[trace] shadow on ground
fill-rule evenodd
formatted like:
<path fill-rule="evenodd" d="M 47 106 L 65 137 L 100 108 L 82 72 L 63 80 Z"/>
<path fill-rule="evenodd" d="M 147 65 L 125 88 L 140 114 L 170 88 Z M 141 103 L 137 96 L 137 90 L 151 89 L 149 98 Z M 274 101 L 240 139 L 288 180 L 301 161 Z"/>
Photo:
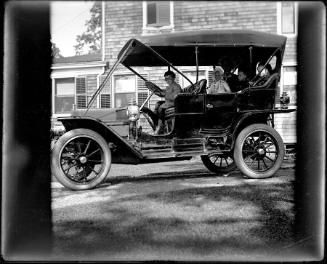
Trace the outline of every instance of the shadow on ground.
<path fill-rule="evenodd" d="M 123 196 L 110 200 L 105 200 L 90 207 L 89 215 L 97 216 L 88 218 L 80 216 L 80 211 L 84 208 L 69 207 L 61 209 L 61 214 L 68 214 L 75 216 L 63 221 L 59 221 L 54 225 L 55 239 L 55 253 L 57 258 L 80 260 L 147 260 L 151 259 L 178 260 L 214 260 L 239 258 L 243 260 L 249 260 L 255 256 L 261 256 L 264 261 L 270 256 L 281 257 L 283 253 L 283 249 L 294 242 L 293 225 L 294 216 L 293 207 L 293 186 L 291 182 L 262 184 L 262 180 L 230 186 L 220 186 L 213 182 L 197 179 L 192 181 L 174 181 L 169 183 L 176 185 L 176 189 L 167 188 L 157 189 L 144 193 L 128 192 L 128 186 Z M 151 182 L 141 184 L 146 189 L 151 188 Z M 166 175 L 154 174 L 153 180 Z"/>

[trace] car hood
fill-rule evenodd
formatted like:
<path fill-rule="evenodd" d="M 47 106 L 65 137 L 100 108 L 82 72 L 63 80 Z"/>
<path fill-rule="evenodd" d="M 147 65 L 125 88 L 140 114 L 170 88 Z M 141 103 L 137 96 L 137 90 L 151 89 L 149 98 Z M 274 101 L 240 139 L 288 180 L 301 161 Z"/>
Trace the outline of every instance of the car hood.
<path fill-rule="evenodd" d="M 119 121 L 128 121 L 127 110 L 126 106 L 125 108 L 120 108 L 100 109 L 89 109 L 86 113 L 86 110 L 73 110 L 71 113 L 73 117 L 89 117 L 98 119 L 102 121 L 103 122 L 107 123 Z"/>

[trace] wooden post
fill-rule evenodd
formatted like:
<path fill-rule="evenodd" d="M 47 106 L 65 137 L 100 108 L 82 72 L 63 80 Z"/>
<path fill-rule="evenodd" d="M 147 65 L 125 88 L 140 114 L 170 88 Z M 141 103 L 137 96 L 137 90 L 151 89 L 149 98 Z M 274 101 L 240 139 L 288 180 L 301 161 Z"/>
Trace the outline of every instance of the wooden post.
<path fill-rule="evenodd" d="M 51 48 L 49 26 L 49 2 L 17 2 L 6 2 L 5 23 L 4 64 L 3 137 L 2 204 L 2 257 L 8 261 L 47 261 L 51 252 L 51 193 L 50 182 L 51 178 L 50 165 L 50 147 L 51 87 L 50 71 L 51 63 Z"/>

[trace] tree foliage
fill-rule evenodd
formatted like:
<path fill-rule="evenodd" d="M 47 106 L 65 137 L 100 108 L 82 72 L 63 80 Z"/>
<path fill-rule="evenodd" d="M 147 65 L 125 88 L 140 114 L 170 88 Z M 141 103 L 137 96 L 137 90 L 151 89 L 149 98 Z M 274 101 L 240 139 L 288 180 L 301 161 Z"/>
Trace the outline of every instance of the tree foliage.
<path fill-rule="evenodd" d="M 63 56 L 62 57 L 60 49 L 56 46 L 56 45 L 55 43 L 51 42 L 52 46 L 52 57 L 55 58 L 62 58 Z"/>
<path fill-rule="evenodd" d="M 102 18 L 101 1 L 96 1 L 93 5 L 91 9 L 90 8 L 91 17 L 90 19 L 86 21 L 85 25 L 86 27 L 86 31 L 80 35 L 77 35 L 76 40 L 77 44 L 75 45 L 74 46 L 76 55 L 79 55 L 87 53 L 91 54 L 92 53 L 96 53 L 100 51 L 101 49 L 101 41 L 102 37 L 101 24 Z"/>

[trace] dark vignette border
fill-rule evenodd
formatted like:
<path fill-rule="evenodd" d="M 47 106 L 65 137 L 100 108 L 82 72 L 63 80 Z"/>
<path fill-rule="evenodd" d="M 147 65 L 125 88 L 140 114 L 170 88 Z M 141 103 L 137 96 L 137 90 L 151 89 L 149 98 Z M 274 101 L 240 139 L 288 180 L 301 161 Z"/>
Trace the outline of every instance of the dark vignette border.
<path fill-rule="evenodd" d="M 38 1 L 5 2 L 4 38 L 4 85 L 3 102 L 2 189 L 2 225 L 1 256 L 6 260 L 46 260 L 51 251 L 51 203 L 49 145 L 51 90 L 50 72 L 51 62 L 51 53 L 49 19 L 49 3 Z M 299 242 L 296 246 L 300 256 L 311 257 L 316 260 L 324 257 L 324 233 L 325 216 L 324 212 L 325 188 L 325 93 L 326 86 L 325 45 L 325 7 L 322 2 L 308 3 L 302 1 L 299 5 L 298 48 L 298 82 L 297 135 L 298 147 L 295 188 L 296 215 L 295 228 Z"/>

